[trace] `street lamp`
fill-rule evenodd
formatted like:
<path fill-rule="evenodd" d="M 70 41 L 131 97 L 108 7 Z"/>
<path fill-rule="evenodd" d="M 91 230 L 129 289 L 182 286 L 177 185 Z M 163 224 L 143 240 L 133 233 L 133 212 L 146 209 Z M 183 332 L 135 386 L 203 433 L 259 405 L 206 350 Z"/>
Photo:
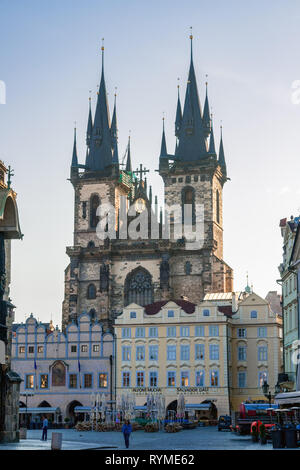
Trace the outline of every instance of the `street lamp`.
<path fill-rule="evenodd" d="M 28 397 L 30 397 L 34 396 L 34 393 L 29 391 L 27 392 L 20 393 L 20 396 L 25 396 L 26 398 L 26 404 L 25 402 L 26 408 L 26 426 L 28 429 L 28 417 L 27 410 L 28 406 L 27 405 L 28 401 Z"/>
<path fill-rule="evenodd" d="M 269 385 L 266 381 L 264 381 L 262 387 L 262 391 L 264 395 L 269 401 L 269 405 L 271 405 L 272 395 L 270 391 L 269 390 L 270 386 Z M 275 395 L 279 393 L 280 393 L 281 389 L 279 383 L 278 385 L 278 381 L 277 384 L 275 386 Z"/>

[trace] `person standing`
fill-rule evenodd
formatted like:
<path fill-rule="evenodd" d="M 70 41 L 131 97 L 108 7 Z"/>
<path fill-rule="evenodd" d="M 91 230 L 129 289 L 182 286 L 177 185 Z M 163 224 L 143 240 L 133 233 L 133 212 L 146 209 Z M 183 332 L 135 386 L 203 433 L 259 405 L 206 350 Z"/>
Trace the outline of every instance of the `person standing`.
<path fill-rule="evenodd" d="M 132 431 L 132 427 L 129 420 L 125 420 L 125 422 L 122 427 L 122 432 L 124 436 L 125 444 L 126 448 L 129 448 L 129 438 Z"/>
<path fill-rule="evenodd" d="M 42 431 L 42 439 L 40 440 L 44 440 L 47 441 L 47 436 L 48 422 L 47 418 L 44 416 L 43 415 Z"/>

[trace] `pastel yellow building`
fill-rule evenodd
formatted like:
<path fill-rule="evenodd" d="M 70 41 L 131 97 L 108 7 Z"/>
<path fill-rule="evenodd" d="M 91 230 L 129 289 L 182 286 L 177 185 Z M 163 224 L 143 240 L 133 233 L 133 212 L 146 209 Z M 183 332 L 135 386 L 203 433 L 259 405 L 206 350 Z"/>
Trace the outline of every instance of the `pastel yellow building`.
<path fill-rule="evenodd" d="M 148 392 L 153 391 L 160 391 L 165 395 L 167 409 L 175 409 L 179 393 L 184 393 L 186 403 L 201 417 L 201 403 L 213 403 L 219 415 L 229 413 L 237 409 L 241 401 L 248 399 L 264 399 L 261 390 L 261 382 L 266 379 L 272 389 L 277 381 L 277 375 L 281 370 L 280 348 L 281 338 L 281 319 L 271 311 L 267 301 L 252 293 L 220 293 L 206 295 L 203 303 L 196 305 L 186 300 L 162 301 L 143 307 L 136 304 L 129 304 L 115 322 L 117 369 L 117 396 L 127 391 L 136 394 L 136 406 L 145 406 Z"/>

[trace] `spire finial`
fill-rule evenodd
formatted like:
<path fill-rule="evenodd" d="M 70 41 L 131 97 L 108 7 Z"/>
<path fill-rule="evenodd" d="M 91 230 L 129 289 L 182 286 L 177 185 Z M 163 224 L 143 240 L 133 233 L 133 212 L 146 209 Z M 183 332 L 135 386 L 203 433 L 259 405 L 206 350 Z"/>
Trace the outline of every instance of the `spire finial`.
<path fill-rule="evenodd" d="M 101 48 L 102 54 L 102 73 L 104 69 L 104 38 L 102 38 L 102 44 Z"/>
<path fill-rule="evenodd" d="M 191 48 L 191 61 L 193 57 L 193 38 L 192 29 L 192 25 L 190 28 L 190 32 Z"/>
<path fill-rule="evenodd" d="M 89 90 L 89 101 L 91 104 L 91 96 L 92 90 Z"/>

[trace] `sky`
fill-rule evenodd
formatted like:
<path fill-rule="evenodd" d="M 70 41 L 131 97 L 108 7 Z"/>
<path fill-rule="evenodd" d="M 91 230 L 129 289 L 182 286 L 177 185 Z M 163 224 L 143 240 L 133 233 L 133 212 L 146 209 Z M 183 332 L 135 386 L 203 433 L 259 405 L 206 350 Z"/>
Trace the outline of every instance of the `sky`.
<path fill-rule="evenodd" d="M 100 79 L 101 61 L 101 39 L 105 38 L 105 75 L 111 113 L 116 86 L 117 98 L 120 158 L 124 155 L 130 130 L 133 166 L 137 167 L 141 161 L 151 172 L 148 180 L 162 203 L 164 186 L 157 172 L 162 130 L 162 117 L 164 112 L 168 152 L 173 154 L 175 146 L 174 126 L 177 94 L 177 79 L 180 78 L 182 102 L 184 95 L 190 55 L 189 33 L 192 25 L 194 38 L 194 61 L 201 103 L 204 104 L 206 74 L 217 145 L 219 141 L 221 122 L 229 180 L 224 187 L 224 260 L 234 269 L 234 290 L 245 288 L 247 271 L 255 292 L 264 297 L 269 290 L 280 290 L 278 266 L 282 256 L 282 240 L 279 227 L 280 219 L 300 214 L 300 188 L 297 184 L 300 149 L 300 105 L 296 95 L 300 77 L 300 3 L 296 0 L 225 1 L 181 0 L 126 0 L 0 0 L 0 81 L 6 84 L 6 104 L 0 104 L 0 159 L 14 168 L 13 187 L 18 195 L 18 204 L 23 241 L 12 241 L 12 271 L 11 298 L 16 307 L 16 321 L 21 322 L 32 313 L 41 321 L 53 320 L 54 324 L 61 325 L 61 308 L 64 292 L 64 271 L 68 264 L 66 246 L 72 246 L 74 195 L 72 185 L 68 180 L 72 153 L 74 121 L 77 127 L 79 161 L 84 164 L 89 90 L 92 90 L 93 109 Z"/>

